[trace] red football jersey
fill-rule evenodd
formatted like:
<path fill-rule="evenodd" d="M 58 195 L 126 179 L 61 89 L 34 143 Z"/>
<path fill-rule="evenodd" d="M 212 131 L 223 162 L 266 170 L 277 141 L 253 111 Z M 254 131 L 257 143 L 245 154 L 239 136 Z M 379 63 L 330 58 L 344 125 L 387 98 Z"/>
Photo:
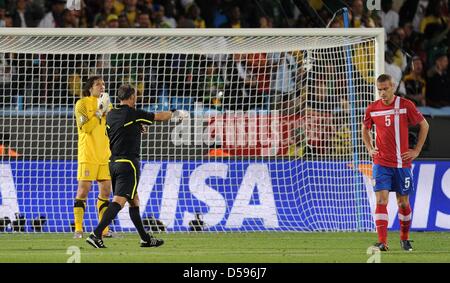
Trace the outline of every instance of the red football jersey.
<path fill-rule="evenodd" d="M 397 96 L 396 95 L 394 101 L 389 105 L 385 105 L 381 99 L 374 102 L 367 107 L 365 115 L 364 124 L 368 129 L 372 129 L 372 125 L 376 125 L 376 145 L 379 153 L 374 156 L 374 163 L 387 167 L 402 168 L 411 168 L 411 161 L 405 161 L 401 159 L 401 154 L 407 151 L 409 146 L 408 131 L 408 126 L 420 123 L 424 118 L 411 101 Z"/>

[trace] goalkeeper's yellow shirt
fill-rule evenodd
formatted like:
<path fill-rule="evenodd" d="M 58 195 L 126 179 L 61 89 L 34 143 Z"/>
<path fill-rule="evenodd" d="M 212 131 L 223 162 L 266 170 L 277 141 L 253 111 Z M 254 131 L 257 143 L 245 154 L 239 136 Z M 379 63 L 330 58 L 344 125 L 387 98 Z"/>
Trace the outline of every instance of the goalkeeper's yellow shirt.
<path fill-rule="evenodd" d="M 109 159 L 111 154 L 109 146 L 109 139 L 106 130 L 106 114 L 100 119 L 94 114 L 97 110 L 97 98 L 92 96 L 88 97 L 85 97 L 78 100 L 75 106 L 75 113 L 78 132 L 78 163 L 104 164 L 108 164 Z"/>

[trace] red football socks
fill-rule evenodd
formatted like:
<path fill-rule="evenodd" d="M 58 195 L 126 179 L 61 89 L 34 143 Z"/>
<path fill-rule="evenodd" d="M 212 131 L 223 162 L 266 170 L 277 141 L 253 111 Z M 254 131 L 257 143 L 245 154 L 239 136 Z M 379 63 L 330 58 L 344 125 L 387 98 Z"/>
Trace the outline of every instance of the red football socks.
<path fill-rule="evenodd" d="M 387 206 L 385 205 L 379 205 L 379 203 L 376 207 L 375 215 L 375 219 L 376 227 L 378 235 L 379 242 L 382 243 L 386 244 L 387 242 L 387 235 L 388 219 Z"/>
<path fill-rule="evenodd" d="M 405 208 L 403 208 L 399 207 L 398 217 L 400 222 L 400 239 L 403 240 L 408 240 L 409 238 L 409 232 L 411 224 L 411 208 L 409 205 Z"/>

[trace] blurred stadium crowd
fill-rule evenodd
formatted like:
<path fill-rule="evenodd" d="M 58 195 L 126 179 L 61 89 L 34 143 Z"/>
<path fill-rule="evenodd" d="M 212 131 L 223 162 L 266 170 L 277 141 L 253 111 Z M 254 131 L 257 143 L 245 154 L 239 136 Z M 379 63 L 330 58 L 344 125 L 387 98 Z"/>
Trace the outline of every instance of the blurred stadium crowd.
<path fill-rule="evenodd" d="M 65 9 L 66 0 L 0 0 L 0 27 L 31 27 L 64 28 L 90 27 L 101 28 L 285 28 L 343 27 L 342 13 L 332 16 L 343 7 L 349 7 L 351 26 L 367 28 L 384 27 L 386 35 L 385 69 L 399 83 L 397 90 L 399 94 L 412 100 L 419 106 L 441 107 L 450 106 L 450 87 L 448 67 L 450 21 L 448 14 L 449 0 L 407 0 L 401 1 L 381 0 L 381 11 L 368 11 L 365 0 L 253 0 L 249 1 L 225 0 L 84 0 L 81 10 L 77 11 Z M 95 67 L 85 62 L 107 62 L 90 58 L 71 59 L 66 57 L 36 58 L 29 54 L 2 54 L 0 61 L 0 79 L 3 95 L 10 95 L 9 89 L 26 89 L 24 84 L 32 81 L 37 69 L 28 67 L 40 66 L 47 60 L 46 71 L 42 68 L 37 72 L 51 72 L 45 74 L 47 97 L 67 97 L 67 92 L 73 94 L 68 96 L 70 101 L 52 101 L 51 103 L 72 103 L 80 92 L 80 82 L 89 70 Z M 295 54 L 284 53 L 269 57 L 264 54 L 230 58 L 224 74 L 213 63 L 196 58 L 207 76 L 214 78 L 215 88 L 220 88 L 228 76 L 236 76 L 242 79 L 236 84 L 248 84 L 246 89 L 264 93 L 272 91 L 286 93 L 295 88 L 291 70 L 296 70 L 298 61 Z M 103 68 L 114 66 L 127 69 L 120 62 L 136 60 L 136 67 L 131 70 L 125 70 L 125 74 L 132 73 L 136 82 L 150 82 L 152 74 L 143 69 L 147 67 L 155 69 L 161 66 L 138 66 L 142 58 L 139 54 L 134 58 L 108 58 L 109 66 L 99 66 Z M 194 58 L 182 58 L 173 54 L 168 54 L 162 59 L 166 62 L 186 62 Z M 174 92 L 183 89 L 183 83 L 191 79 L 195 76 L 178 77 Z M 136 83 L 139 89 L 156 89 L 162 86 L 153 86 Z M 247 104 L 240 98 L 233 98 L 240 101 L 228 102 L 235 105 Z M 17 63 L 20 56 L 28 56 L 26 63 Z M 203 89 L 193 82 L 188 89 Z M 256 75 L 253 81 L 244 77 L 252 73 Z M 108 76 L 111 82 L 123 81 L 112 76 Z M 267 66 L 276 66 L 276 70 L 268 71 Z M 164 71 L 155 76 L 168 76 Z M 246 74 L 241 71 L 244 64 L 247 69 Z M 282 85 L 269 83 L 283 81 Z M 158 57 L 148 62 L 157 62 Z M 256 103 L 265 103 L 260 98 Z M 24 72 L 18 72 L 19 68 L 24 68 Z M 12 84 L 22 84 L 14 88 Z M 114 89 L 115 85 L 108 85 Z"/>

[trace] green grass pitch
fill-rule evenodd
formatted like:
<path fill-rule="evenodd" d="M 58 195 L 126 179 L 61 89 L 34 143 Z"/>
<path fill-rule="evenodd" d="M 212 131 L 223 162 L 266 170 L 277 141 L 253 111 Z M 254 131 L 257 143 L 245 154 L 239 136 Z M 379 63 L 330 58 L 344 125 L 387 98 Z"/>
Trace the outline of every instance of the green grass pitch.
<path fill-rule="evenodd" d="M 156 248 L 140 248 L 138 235 L 131 233 L 119 234 L 120 238 L 105 239 L 106 249 L 95 249 L 88 245 L 84 239 L 72 239 L 72 234 L 36 234 L 0 233 L 0 262 L 31 263 L 65 263 L 70 256 L 66 250 L 72 245 L 80 248 L 80 262 L 85 263 L 95 263 L 124 262 L 128 263 L 143 262 L 174 263 L 336 263 L 365 263 L 371 256 L 367 254 L 367 248 L 377 240 L 376 233 L 299 233 L 277 232 L 255 232 L 253 233 L 173 233 L 159 235 L 166 241 L 163 246 Z M 391 250 L 386 253 L 381 253 L 380 262 L 397 262 L 401 263 L 418 262 L 450 262 L 450 232 L 412 232 L 411 237 L 414 241 L 413 246 L 415 250 L 411 252 L 405 252 L 400 249 L 398 232 L 390 232 L 389 237 Z"/>

